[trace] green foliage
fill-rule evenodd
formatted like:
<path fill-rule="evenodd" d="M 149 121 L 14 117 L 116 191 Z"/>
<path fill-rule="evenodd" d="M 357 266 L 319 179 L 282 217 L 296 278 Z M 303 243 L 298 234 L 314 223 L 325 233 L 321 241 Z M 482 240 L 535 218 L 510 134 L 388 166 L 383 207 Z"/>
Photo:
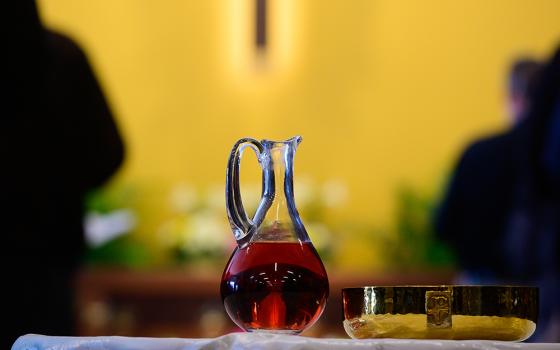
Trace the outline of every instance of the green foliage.
<path fill-rule="evenodd" d="M 85 204 L 86 211 L 99 213 L 101 214 L 108 213 L 114 210 L 131 207 L 135 202 L 135 191 L 133 187 L 129 185 L 128 186 L 116 184 L 112 184 L 112 185 L 92 190 L 86 195 Z"/>
<path fill-rule="evenodd" d="M 392 258 L 396 264 L 402 268 L 409 268 L 413 267 L 418 268 L 453 267 L 455 260 L 453 253 L 447 246 L 437 239 L 434 229 L 433 222 L 436 206 L 433 196 L 422 194 L 410 187 L 403 187 L 398 191 L 397 208 L 397 245 L 392 247 Z"/>
<path fill-rule="evenodd" d="M 182 265 L 198 263 L 203 263 L 209 265 L 217 265 L 218 263 L 223 264 L 226 258 L 225 253 L 220 251 L 207 249 L 199 249 L 195 251 L 184 249 L 178 246 L 176 246 L 171 249 L 172 261 L 178 265 Z M 222 267 L 221 265 L 216 267 Z"/>
<path fill-rule="evenodd" d="M 143 267 L 151 264 L 151 258 L 149 249 L 146 245 L 136 241 L 130 232 L 97 246 L 93 247 L 88 247 L 84 259 L 85 264 L 99 266 L 133 267 Z M 96 189 L 89 192 L 86 197 L 85 202 L 86 211 L 90 213 L 104 214 L 108 214 L 115 210 L 124 209 L 133 210 L 135 192 L 133 186 L 113 185 Z"/>
<path fill-rule="evenodd" d="M 89 248 L 85 256 L 85 261 L 86 265 L 121 267 L 135 268 L 147 266 L 151 261 L 149 253 L 144 245 L 134 241 L 130 236 L 126 235 L 125 236 L 121 236 L 94 248 Z"/>

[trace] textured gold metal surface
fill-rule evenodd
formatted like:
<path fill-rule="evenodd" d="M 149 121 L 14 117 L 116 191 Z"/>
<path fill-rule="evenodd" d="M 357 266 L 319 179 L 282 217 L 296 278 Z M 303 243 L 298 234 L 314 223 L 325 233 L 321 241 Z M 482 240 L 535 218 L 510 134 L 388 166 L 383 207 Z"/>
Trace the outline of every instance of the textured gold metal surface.
<path fill-rule="evenodd" d="M 427 328 L 450 328 L 452 325 L 452 296 L 450 291 L 427 291 L 425 295 L 425 307 L 427 323 Z"/>
<path fill-rule="evenodd" d="M 352 338 L 404 338 L 427 339 L 480 339 L 514 341 L 520 341 L 526 339 L 535 331 L 538 314 L 538 289 L 534 287 L 496 286 L 396 286 L 394 287 L 374 287 L 346 288 L 342 290 L 344 318 L 343 324 L 346 331 Z"/>

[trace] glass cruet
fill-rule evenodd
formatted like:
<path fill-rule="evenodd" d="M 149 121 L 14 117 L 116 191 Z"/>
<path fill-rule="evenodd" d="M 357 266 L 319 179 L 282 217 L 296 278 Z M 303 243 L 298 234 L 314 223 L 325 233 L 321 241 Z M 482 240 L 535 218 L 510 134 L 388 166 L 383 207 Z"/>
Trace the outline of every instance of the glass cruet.
<path fill-rule="evenodd" d="M 259 331 L 292 334 L 299 334 L 317 321 L 325 307 L 329 291 L 328 279 L 324 266 L 311 241 L 300 218 L 295 205 L 293 187 L 293 164 L 295 152 L 302 138 L 298 136 L 288 140 L 279 142 L 266 140 L 259 141 L 249 138 L 240 139 L 234 146 L 229 157 L 226 180 L 226 203 L 228 216 L 237 244 L 223 273 L 221 284 L 221 295 L 227 313 L 238 326 L 247 331 Z M 239 172 L 241 155 L 246 146 L 254 150 L 262 170 L 262 192 L 261 199 L 253 218 L 249 218 L 242 205 L 239 182 Z"/>

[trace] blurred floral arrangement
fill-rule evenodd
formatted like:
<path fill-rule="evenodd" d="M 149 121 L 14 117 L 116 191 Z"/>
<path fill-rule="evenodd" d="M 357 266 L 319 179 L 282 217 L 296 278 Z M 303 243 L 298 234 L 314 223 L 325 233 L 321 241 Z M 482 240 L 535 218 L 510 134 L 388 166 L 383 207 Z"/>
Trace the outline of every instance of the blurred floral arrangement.
<path fill-rule="evenodd" d="M 221 268 L 235 247 L 235 242 L 225 213 L 224 188 L 218 185 L 201 188 L 185 183 L 178 183 L 171 187 L 167 196 L 166 211 L 167 215 L 156 227 L 155 242 L 159 249 L 164 251 L 166 264 L 215 268 Z M 86 202 L 87 212 L 85 220 L 86 235 L 90 246 L 86 261 L 90 264 L 102 265 L 145 266 L 151 264 L 150 249 L 135 239 L 134 233 L 141 218 L 135 208 L 139 190 L 132 187 L 120 185 L 109 189 L 101 189 L 92 193 Z M 336 228 L 329 221 L 330 213 L 346 203 L 348 190 L 342 181 L 332 180 L 320 184 L 305 176 L 294 183 L 298 210 L 302 213 L 306 228 L 323 261 L 328 262 L 333 256 L 333 245 Z M 260 184 L 248 184 L 242 186 L 242 193 L 247 212 L 252 216 L 260 198 L 261 189 Z"/>
<path fill-rule="evenodd" d="M 226 217 L 224 203 L 224 189 L 220 186 L 213 186 L 201 191 L 187 184 L 178 184 L 172 188 L 169 198 L 172 215 L 169 219 L 162 223 L 158 230 L 157 235 L 160 242 L 171 253 L 174 263 L 183 264 L 192 264 L 217 265 L 223 268 L 224 257 L 228 257 L 236 246 Z M 329 181 L 321 185 L 315 183 L 307 178 L 295 183 L 296 202 L 299 210 L 305 214 L 305 223 L 308 233 L 322 258 L 328 261 L 331 256 L 334 230 L 327 222 L 326 217 L 329 211 L 334 209 L 338 206 L 343 205 L 347 197 L 347 190 L 345 185 L 338 181 Z M 256 205 L 259 201 L 261 190 L 260 184 L 250 184 L 243 187 L 243 197 L 247 212 L 252 216 L 256 209 Z"/>
<path fill-rule="evenodd" d="M 235 242 L 225 213 L 224 188 L 220 184 L 202 188 L 186 183 L 177 183 L 165 190 L 157 190 L 161 212 L 159 216 L 154 215 L 152 197 L 146 195 L 147 190 L 139 186 L 118 185 L 92 192 L 86 204 L 85 230 L 89 248 L 86 260 L 87 264 L 135 267 L 147 267 L 157 265 L 221 269 L 235 247 Z M 348 202 L 348 190 L 346 184 L 339 180 L 331 180 L 320 183 L 304 176 L 299 176 L 295 183 L 296 204 L 315 247 L 326 264 L 341 270 L 366 271 L 447 268 L 453 266 L 454 260 L 452 252 L 436 239 L 431 223 L 436 204 L 436 196 L 430 192 L 423 192 L 409 186 L 402 186 L 397 193 L 396 212 L 393 227 L 378 227 L 356 220 L 351 221 L 336 219 L 336 213 Z M 261 189 L 260 184 L 242 184 L 242 197 L 248 213 L 252 217 L 260 198 Z M 138 239 L 142 230 L 149 239 Z M 156 216 L 150 225 L 146 224 L 150 216 Z M 146 202 L 150 202 L 151 207 L 142 209 Z"/>

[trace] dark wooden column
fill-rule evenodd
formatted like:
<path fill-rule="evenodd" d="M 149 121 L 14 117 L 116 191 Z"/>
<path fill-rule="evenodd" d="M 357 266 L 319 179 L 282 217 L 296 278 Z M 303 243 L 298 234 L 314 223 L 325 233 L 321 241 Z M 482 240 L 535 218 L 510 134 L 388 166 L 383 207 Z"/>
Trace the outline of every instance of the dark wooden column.
<path fill-rule="evenodd" d="M 255 21 L 255 42 L 257 50 L 265 50 L 267 43 L 267 0 L 255 0 Z"/>

